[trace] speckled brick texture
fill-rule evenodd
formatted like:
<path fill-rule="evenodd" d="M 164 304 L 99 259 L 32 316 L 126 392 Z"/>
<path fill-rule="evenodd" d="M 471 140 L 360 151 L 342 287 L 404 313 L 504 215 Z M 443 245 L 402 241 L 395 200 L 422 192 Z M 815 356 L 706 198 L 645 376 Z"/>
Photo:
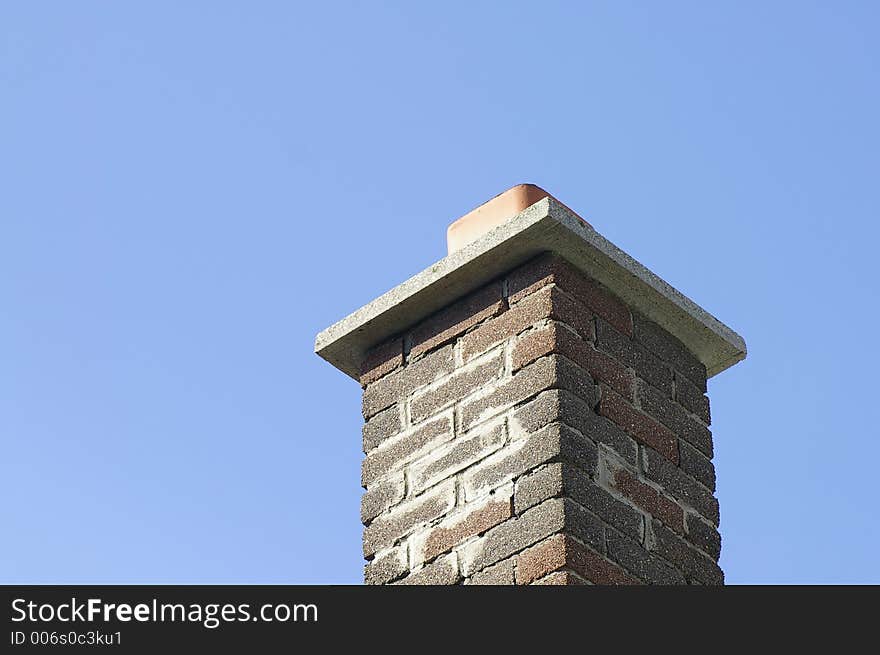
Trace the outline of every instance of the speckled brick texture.
<path fill-rule="evenodd" d="M 705 367 L 682 343 L 557 256 L 543 254 L 370 350 L 362 365 L 365 458 L 362 466 L 365 575 L 366 584 L 619 585 L 642 584 L 723 584 L 723 574 L 717 563 L 721 547 Z"/>

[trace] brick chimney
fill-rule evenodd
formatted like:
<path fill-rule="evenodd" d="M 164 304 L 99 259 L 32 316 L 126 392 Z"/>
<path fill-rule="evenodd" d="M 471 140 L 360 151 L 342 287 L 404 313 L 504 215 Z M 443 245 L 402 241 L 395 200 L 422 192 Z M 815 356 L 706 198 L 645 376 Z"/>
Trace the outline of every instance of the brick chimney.
<path fill-rule="evenodd" d="M 520 184 L 453 223 L 447 233 L 449 255 L 316 336 L 316 352 L 363 386 L 362 516 L 366 584 L 722 584 L 723 573 L 717 564 L 721 546 L 706 380 L 746 357 L 744 339 L 596 232 L 589 224 L 537 186 Z"/>

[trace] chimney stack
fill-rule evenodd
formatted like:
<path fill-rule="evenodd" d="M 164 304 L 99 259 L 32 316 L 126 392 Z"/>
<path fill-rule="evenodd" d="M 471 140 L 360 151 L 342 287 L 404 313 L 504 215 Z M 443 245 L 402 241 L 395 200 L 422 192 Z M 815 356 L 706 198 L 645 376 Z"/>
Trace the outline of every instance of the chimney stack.
<path fill-rule="evenodd" d="M 721 546 L 706 380 L 746 357 L 744 339 L 596 232 L 590 225 L 539 187 L 519 184 L 451 224 L 447 234 L 449 255 L 316 336 L 315 352 L 363 386 L 362 518 L 366 584 L 723 584 L 723 573 L 717 564 Z"/>

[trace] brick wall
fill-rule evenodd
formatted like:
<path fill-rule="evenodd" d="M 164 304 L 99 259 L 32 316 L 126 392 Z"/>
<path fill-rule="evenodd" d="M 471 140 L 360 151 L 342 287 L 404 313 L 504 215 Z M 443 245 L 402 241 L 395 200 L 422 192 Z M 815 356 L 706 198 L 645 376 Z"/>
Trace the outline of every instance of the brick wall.
<path fill-rule="evenodd" d="M 365 460 L 362 466 L 365 579 L 368 584 L 721 584 L 724 576 L 717 564 L 720 542 L 705 368 L 679 341 L 558 258 L 544 254 L 369 352 L 362 367 Z"/>

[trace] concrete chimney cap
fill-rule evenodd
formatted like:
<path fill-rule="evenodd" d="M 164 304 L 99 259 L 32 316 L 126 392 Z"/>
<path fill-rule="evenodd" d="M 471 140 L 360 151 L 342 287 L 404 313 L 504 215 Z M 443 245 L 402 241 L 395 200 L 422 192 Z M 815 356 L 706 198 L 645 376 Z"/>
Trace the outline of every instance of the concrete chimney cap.
<path fill-rule="evenodd" d="M 598 233 L 585 221 L 541 188 L 533 185 L 519 185 L 501 194 L 454 222 L 447 232 L 449 252 L 447 256 L 318 334 L 314 352 L 357 381 L 360 376 L 360 367 L 367 350 L 402 332 L 451 303 L 542 253 L 552 252 L 563 258 L 586 275 L 600 283 L 630 306 L 674 335 L 704 364 L 710 377 L 746 358 L 746 344 L 741 336 Z M 531 200 L 532 204 L 518 208 Z M 511 216 L 509 211 L 520 209 Z"/>

